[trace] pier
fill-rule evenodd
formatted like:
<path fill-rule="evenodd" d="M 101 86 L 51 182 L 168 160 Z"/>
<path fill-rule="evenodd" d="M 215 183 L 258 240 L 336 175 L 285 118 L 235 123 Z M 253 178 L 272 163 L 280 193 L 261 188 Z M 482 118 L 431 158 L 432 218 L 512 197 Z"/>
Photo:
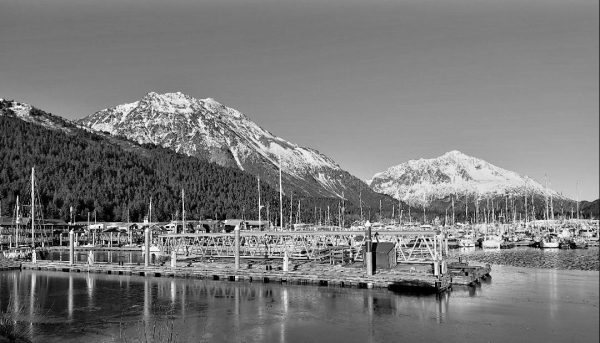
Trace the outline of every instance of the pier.
<path fill-rule="evenodd" d="M 34 262 L 21 262 L 21 268 L 31 270 L 41 270 L 72 273 L 100 273 L 116 275 L 155 277 L 188 278 L 232 282 L 254 282 L 337 287 L 366 288 L 406 289 L 417 292 L 444 292 L 451 286 L 450 275 L 436 276 L 427 271 L 419 271 L 415 269 L 394 269 L 377 271 L 374 275 L 366 275 L 364 268 L 352 267 L 348 268 L 337 265 L 309 263 L 303 266 L 293 266 L 295 270 L 283 271 L 283 267 L 276 263 L 244 263 L 241 268 L 236 270 L 232 263 L 213 262 L 203 263 L 178 262 L 175 267 L 161 266 L 148 266 L 133 264 L 126 264 L 120 265 L 101 263 L 94 264 L 44 261 Z"/>
<path fill-rule="evenodd" d="M 20 263 L 19 268 L 74 273 L 100 273 L 131 276 L 189 278 L 235 282 L 268 282 L 284 284 L 366 288 L 382 288 L 415 292 L 445 292 L 452 284 L 471 286 L 488 276 L 491 270 L 490 266 L 473 266 L 462 260 L 448 264 L 447 243 L 437 231 L 378 231 L 372 236 L 370 231 L 302 232 L 242 232 L 238 229 L 232 234 L 219 233 L 160 235 L 154 238 L 155 249 L 150 249 L 151 236 L 147 233 L 144 249 L 137 247 L 69 247 L 51 249 L 69 249 L 70 261 L 48 261 L 37 258 Z M 131 252 L 140 250 L 144 257 L 144 263 L 106 262 L 96 262 L 93 255 L 94 251 L 116 251 Z M 90 251 L 87 261 L 75 261 L 74 251 Z"/>

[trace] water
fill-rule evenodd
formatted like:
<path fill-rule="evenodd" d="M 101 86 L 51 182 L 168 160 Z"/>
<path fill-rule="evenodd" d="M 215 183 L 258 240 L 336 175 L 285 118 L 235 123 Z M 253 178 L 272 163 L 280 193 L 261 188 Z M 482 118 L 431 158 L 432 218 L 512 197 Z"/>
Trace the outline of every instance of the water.
<path fill-rule="evenodd" d="M 588 249 L 542 249 L 526 247 L 517 247 L 510 249 L 492 249 L 470 248 L 463 248 L 449 251 L 453 257 L 466 256 L 470 260 L 493 264 L 498 264 L 511 266 L 535 268 L 545 268 L 567 270 L 585 270 L 600 271 L 600 251 L 598 247 L 592 247 Z"/>
<path fill-rule="evenodd" d="M 476 287 L 454 287 L 452 291 L 439 295 L 425 295 L 396 293 L 386 290 L 377 290 L 216 281 L 40 271 L 20 271 L 0 272 L 0 310 L 16 309 L 18 319 L 32 336 L 34 342 L 166 342 L 171 338 L 178 342 L 385 342 L 412 341 L 447 342 L 506 342 L 556 341 L 599 342 L 599 271 L 590 271 L 493 265 L 492 277 Z M 498 252 L 476 251 L 470 252 L 482 258 L 502 258 L 509 259 L 520 250 Z"/>

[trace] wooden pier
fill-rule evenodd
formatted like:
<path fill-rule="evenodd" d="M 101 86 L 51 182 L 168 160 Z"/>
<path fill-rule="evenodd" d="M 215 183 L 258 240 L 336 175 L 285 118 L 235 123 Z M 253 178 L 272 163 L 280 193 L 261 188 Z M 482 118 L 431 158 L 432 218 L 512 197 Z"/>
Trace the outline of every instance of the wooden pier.
<path fill-rule="evenodd" d="M 0 271 L 13 270 L 17 270 L 21 269 L 21 262 L 15 261 L 11 259 L 0 259 Z"/>
<path fill-rule="evenodd" d="M 470 286 L 475 284 L 490 277 L 491 267 L 488 263 L 484 266 L 478 265 L 471 265 L 467 262 L 462 260 L 448 263 L 448 270 L 451 277 L 451 281 L 453 285 L 466 285 Z"/>
<path fill-rule="evenodd" d="M 284 271 L 276 263 L 255 265 L 251 263 L 245 263 L 236 271 L 232 263 L 178 263 L 177 267 L 157 266 L 146 266 L 134 264 L 120 264 L 95 263 L 91 265 L 80 263 L 71 264 L 67 262 L 37 261 L 36 263 L 30 262 L 22 262 L 22 269 L 52 271 L 74 273 L 97 273 L 132 276 L 155 277 L 187 278 L 233 282 L 253 282 L 336 287 L 367 288 L 383 288 L 393 290 L 408 290 L 412 292 L 422 292 L 426 293 L 443 292 L 449 289 L 451 285 L 450 275 L 435 276 L 431 273 L 413 270 L 386 269 L 377 271 L 375 275 L 369 276 L 365 274 L 364 268 L 351 267 L 347 268 L 340 265 L 319 264 L 299 267 L 295 265 L 292 271 Z"/>

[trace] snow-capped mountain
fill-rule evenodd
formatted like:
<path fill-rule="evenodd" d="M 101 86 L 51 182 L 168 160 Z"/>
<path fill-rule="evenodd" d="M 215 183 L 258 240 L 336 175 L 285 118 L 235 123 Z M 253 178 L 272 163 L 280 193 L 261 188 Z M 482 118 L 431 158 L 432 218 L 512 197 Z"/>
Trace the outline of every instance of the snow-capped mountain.
<path fill-rule="evenodd" d="M 0 116 L 10 116 L 18 118 L 24 121 L 43 126 L 49 129 L 58 130 L 65 132 L 70 132 L 70 128 L 76 126 L 76 124 L 66 119 L 51 114 L 38 109 L 28 104 L 19 102 L 12 100 L 7 100 L 0 98 Z"/>
<path fill-rule="evenodd" d="M 181 93 L 158 94 L 151 91 L 138 101 L 102 110 L 78 121 L 78 123 L 97 131 L 102 131 L 117 136 L 123 136 L 140 144 L 149 143 L 172 149 L 180 153 L 205 159 L 223 166 L 235 167 L 258 176 L 277 188 L 279 183 L 279 161 L 280 157 L 283 173 L 284 192 L 288 193 L 291 189 L 297 194 L 340 197 L 344 191 L 346 198 L 352 193 L 358 194 L 358 185 L 364 183 L 343 170 L 331 159 L 313 149 L 296 145 L 274 135 L 260 127 L 239 111 L 225 106 L 211 98 L 199 100 Z"/>
<path fill-rule="evenodd" d="M 367 182 L 374 191 L 386 194 L 414 205 L 425 204 L 454 195 L 472 197 L 476 196 L 480 198 L 511 195 L 516 196 L 521 196 L 533 194 L 537 196 L 551 196 L 558 199 L 566 199 L 558 193 L 526 176 L 500 168 L 480 159 L 468 156 L 458 151 L 450 151 L 442 156 L 431 159 L 412 160 L 390 168 L 383 172 L 376 174 Z"/>

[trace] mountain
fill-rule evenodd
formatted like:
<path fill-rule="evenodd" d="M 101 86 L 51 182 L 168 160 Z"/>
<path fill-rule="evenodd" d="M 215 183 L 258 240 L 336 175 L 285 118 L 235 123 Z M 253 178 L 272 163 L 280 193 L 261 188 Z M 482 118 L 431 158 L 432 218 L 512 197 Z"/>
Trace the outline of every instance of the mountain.
<path fill-rule="evenodd" d="M 516 197 L 533 196 L 540 197 L 551 197 L 556 200 L 569 200 L 553 190 L 544 186 L 527 176 L 503 169 L 477 158 L 468 156 L 458 151 L 451 151 L 439 157 L 431 159 L 412 160 L 390 168 L 383 172 L 376 174 L 367 182 L 374 191 L 384 193 L 413 205 L 426 205 L 440 199 L 446 199 L 454 196 L 474 198 L 476 196 L 482 199 L 503 198 L 507 196 Z"/>
<path fill-rule="evenodd" d="M 0 99 L 0 208 L 0 216 L 14 216 L 18 197 L 25 216 L 31 202 L 31 168 L 35 166 L 37 203 L 41 205 L 44 218 L 84 221 L 90 217 L 102 221 L 141 221 L 148 213 L 149 200 L 153 199 L 152 220 L 164 221 L 181 218 L 181 194 L 185 189 L 186 219 L 215 218 L 219 219 L 234 218 L 258 219 L 258 195 L 256 177 L 238 169 L 225 167 L 150 144 L 139 144 L 117 137 L 82 128 L 68 121 L 27 104 Z M 288 224 L 291 212 L 295 221 L 312 222 L 315 217 L 315 208 L 326 210 L 330 207 L 332 213 L 336 213 L 338 199 L 326 198 L 303 198 L 301 210 L 295 201 L 292 207 L 289 197 L 283 196 L 284 221 Z M 262 218 L 279 223 L 279 190 L 261 182 L 260 193 L 263 206 Z M 346 217 L 349 222 L 358 218 L 359 209 L 349 203 L 346 207 Z"/>
<path fill-rule="evenodd" d="M 185 189 L 186 219 L 215 218 L 238 218 L 257 219 L 258 194 L 256 177 L 248 172 L 189 156 L 149 143 L 140 144 L 121 136 L 93 130 L 21 102 L 0 99 L 0 209 L 0 216 L 12 216 L 19 196 L 22 204 L 30 204 L 31 167 L 35 167 L 37 190 L 45 218 L 60 218 L 66 220 L 86 220 L 89 213 L 101 221 L 129 220 L 140 221 L 147 215 L 149 199 L 153 199 L 153 220 L 166 221 L 181 216 L 181 190 Z M 289 193 L 283 196 L 283 212 L 286 226 L 292 216 L 294 222 L 312 223 L 330 216 L 333 224 L 337 224 L 341 203 L 339 197 L 303 197 Z M 383 215 L 392 212 L 392 197 L 374 193 L 360 180 L 352 177 L 349 184 L 364 193 L 362 206 L 349 201 L 344 204 L 344 221 L 347 225 L 359 219 L 363 209 L 365 215 L 373 213 L 381 198 Z M 261 181 L 260 188 L 263 220 L 268 218 L 274 223 L 279 222 L 279 187 L 272 187 Z M 371 206 L 365 200 L 370 194 L 375 205 Z"/>
<path fill-rule="evenodd" d="M 289 195 L 293 193 L 300 196 L 345 198 L 357 204 L 359 197 L 370 206 L 378 206 L 379 200 L 383 198 L 386 203 L 392 203 L 392 199 L 376 194 L 362 181 L 340 168 L 333 160 L 313 149 L 296 145 L 272 134 L 251 121 L 246 115 L 234 109 L 225 106 L 211 98 L 199 100 L 181 93 L 158 94 L 151 91 L 138 101 L 99 111 L 78 121 L 82 125 L 97 131 L 123 137 L 142 144 L 150 143 L 227 167 L 237 168 L 257 176 L 275 188 L 279 188 L 279 158 L 281 158 L 282 180 L 284 193 Z"/>
<path fill-rule="evenodd" d="M 10 117 L 15 118 L 53 130 L 58 130 L 67 133 L 71 133 L 73 128 L 77 127 L 77 124 L 61 117 L 48 113 L 28 104 L 12 100 L 8 100 L 0 98 L 0 116 Z"/>

